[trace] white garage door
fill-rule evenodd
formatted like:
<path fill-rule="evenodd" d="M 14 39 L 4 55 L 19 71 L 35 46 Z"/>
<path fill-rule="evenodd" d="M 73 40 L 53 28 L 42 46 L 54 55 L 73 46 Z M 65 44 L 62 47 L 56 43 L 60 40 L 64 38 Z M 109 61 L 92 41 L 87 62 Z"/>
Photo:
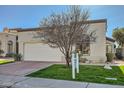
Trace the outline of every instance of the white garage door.
<path fill-rule="evenodd" d="M 62 61 L 62 53 L 58 50 L 60 49 L 54 48 L 52 48 L 47 45 L 48 44 L 36 43 L 26 43 L 24 49 L 24 60 L 27 61 Z"/>

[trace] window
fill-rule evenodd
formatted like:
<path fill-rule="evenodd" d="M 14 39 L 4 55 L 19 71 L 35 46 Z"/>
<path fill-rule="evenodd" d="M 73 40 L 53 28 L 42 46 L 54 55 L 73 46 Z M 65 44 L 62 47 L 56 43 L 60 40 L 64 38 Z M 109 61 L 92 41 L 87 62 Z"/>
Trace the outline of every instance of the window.
<path fill-rule="evenodd" d="M 12 41 L 8 41 L 8 53 L 13 53 L 13 42 Z"/>
<path fill-rule="evenodd" d="M 85 43 L 81 45 L 77 44 L 76 49 L 78 51 L 79 51 L 84 55 L 90 55 L 90 43 Z"/>
<path fill-rule="evenodd" d="M 87 44 L 83 44 L 81 45 L 82 51 L 83 54 L 87 54 L 90 55 L 90 43 L 85 43 Z"/>
<path fill-rule="evenodd" d="M 76 49 L 78 52 L 79 50 L 81 54 L 86 55 L 90 55 L 90 36 L 85 34 L 84 35 L 81 39 L 81 40 L 78 41 L 81 42 L 77 44 Z"/>

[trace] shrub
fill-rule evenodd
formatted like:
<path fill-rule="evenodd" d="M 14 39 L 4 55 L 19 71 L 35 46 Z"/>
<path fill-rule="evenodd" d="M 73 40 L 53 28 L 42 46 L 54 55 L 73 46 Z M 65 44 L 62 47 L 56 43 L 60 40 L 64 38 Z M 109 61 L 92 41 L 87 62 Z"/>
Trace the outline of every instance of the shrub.
<path fill-rule="evenodd" d="M 122 48 L 117 48 L 116 51 L 116 53 L 121 53 L 122 52 Z"/>
<path fill-rule="evenodd" d="M 5 57 L 13 57 L 15 61 L 21 61 L 22 57 L 22 55 L 21 54 L 9 53 L 5 55 L 7 56 Z"/>
<path fill-rule="evenodd" d="M 106 53 L 107 60 L 108 62 L 112 62 L 113 58 L 114 58 L 114 54 L 112 53 Z"/>
<path fill-rule="evenodd" d="M 2 50 L 0 50 L 0 56 L 5 52 Z"/>
<path fill-rule="evenodd" d="M 117 48 L 116 50 L 116 54 L 115 54 L 117 59 L 123 60 L 121 59 L 123 59 L 122 52 L 122 48 Z"/>
<path fill-rule="evenodd" d="M 121 59 L 120 60 L 123 58 L 122 53 L 119 52 L 115 54 L 117 59 Z"/>
<path fill-rule="evenodd" d="M 8 53 L 7 52 L 6 57 L 14 57 L 15 53 Z"/>
<path fill-rule="evenodd" d="M 14 56 L 13 56 L 16 62 L 17 61 L 21 61 L 22 57 L 22 55 L 20 54 L 14 54 Z"/>

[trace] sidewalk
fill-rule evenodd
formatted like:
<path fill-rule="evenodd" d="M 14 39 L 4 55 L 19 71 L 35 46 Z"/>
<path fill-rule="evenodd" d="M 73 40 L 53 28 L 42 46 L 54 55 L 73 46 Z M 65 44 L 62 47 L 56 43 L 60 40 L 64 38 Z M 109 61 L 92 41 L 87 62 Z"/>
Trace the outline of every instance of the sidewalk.
<path fill-rule="evenodd" d="M 0 87 L 3 88 L 3 87 L 8 88 L 6 87 L 10 88 L 8 87 L 13 88 L 124 88 L 124 86 L 115 85 L 101 84 L 92 83 L 82 82 L 71 81 L 63 80 L 48 79 L 40 78 L 34 78 L 28 77 L 16 76 L 4 75 L 0 75 Z"/>

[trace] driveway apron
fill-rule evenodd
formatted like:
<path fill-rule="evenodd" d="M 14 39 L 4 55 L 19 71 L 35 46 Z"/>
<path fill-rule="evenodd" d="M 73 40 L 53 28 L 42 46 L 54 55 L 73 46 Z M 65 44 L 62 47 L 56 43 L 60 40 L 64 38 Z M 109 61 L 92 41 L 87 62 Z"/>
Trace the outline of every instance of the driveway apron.
<path fill-rule="evenodd" d="M 15 63 L 3 64 L 5 65 L 0 65 L 0 74 L 11 75 L 18 75 L 21 76 L 19 75 L 24 76 L 28 74 L 38 70 L 41 69 L 45 68 L 53 64 L 54 63 L 46 62 L 13 62 Z"/>

